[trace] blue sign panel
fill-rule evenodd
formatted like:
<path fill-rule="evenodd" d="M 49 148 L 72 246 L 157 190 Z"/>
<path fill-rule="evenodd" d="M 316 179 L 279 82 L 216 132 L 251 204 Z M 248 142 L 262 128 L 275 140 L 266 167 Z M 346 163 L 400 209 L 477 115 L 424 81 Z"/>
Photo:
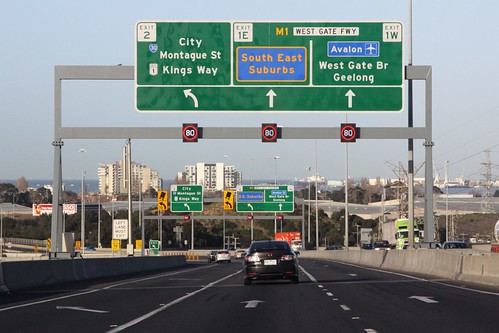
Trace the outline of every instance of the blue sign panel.
<path fill-rule="evenodd" d="M 264 200 L 264 192 L 237 192 L 238 197 L 237 200 L 239 202 L 263 202 Z"/>
<path fill-rule="evenodd" d="M 287 195 L 287 191 L 285 190 L 272 190 L 271 193 L 272 196 L 285 196 Z"/>
<path fill-rule="evenodd" d="M 236 69 L 236 78 L 238 82 L 303 82 L 307 80 L 307 56 L 306 47 L 252 47 L 241 46 L 236 49 L 237 56 Z"/>
<path fill-rule="evenodd" d="M 328 56 L 331 57 L 379 57 L 379 42 L 333 42 L 331 41 L 327 43 L 328 47 Z"/>

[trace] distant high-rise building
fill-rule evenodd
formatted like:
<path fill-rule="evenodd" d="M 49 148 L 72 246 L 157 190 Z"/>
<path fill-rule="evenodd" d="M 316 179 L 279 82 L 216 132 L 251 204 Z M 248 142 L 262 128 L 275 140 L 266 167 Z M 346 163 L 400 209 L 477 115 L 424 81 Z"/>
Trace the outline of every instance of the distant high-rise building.
<path fill-rule="evenodd" d="M 191 185 L 202 185 L 205 190 L 210 191 L 220 191 L 226 189 L 234 189 L 242 183 L 242 174 L 236 170 L 234 166 L 226 166 L 222 163 L 216 163 L 212 164 L 204 163 L 196 163 L 196 165 L 186 165 L 183 172 L 178 174 L 178 180 Z"/>
<path fill-rule="evenodd" d="M 123 153 L 122 160 L 116 162 L 112 164 L 100 164 L 98 169 L 99 185 L 99 193 L 102 195 L 113 195 L 126 194 L 127 192 L 125 167 L 126 163 L 125 153 Z M 162 181 L 157 170 L 153 170 L 141 163 L 131 162 L 132 193 L 144 192 L 151 187 L 157 191 L 162 190 Z"/>

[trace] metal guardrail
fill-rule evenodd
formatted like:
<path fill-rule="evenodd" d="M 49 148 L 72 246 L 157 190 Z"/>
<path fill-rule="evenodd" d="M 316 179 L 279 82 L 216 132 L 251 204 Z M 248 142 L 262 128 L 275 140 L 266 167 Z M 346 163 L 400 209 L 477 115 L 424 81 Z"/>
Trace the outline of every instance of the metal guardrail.
<path fill-rule="evenodd" d="M 28 239 L 22 238 L 10 238 L 4 237 L 3 239 L 3 243 L 4 245 L 10 243 L 18 245 L 27 245 L 32 246 L 36 245 L 46 247 L 47 243 L 47 240 Z"/>

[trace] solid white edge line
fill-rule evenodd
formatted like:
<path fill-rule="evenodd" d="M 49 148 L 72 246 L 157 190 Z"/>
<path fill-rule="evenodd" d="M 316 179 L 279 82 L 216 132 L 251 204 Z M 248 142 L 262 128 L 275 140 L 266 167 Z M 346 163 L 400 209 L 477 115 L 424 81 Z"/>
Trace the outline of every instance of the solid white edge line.
<path fill-rule="evenodd" d="M 441 281 L 450 279 L 441 278 L 431 279 L 421 278 L 416 276 L 412 276 L 407 274 L 390 271 L 357 265 L 356 264 L 348 263 L 330 259 L 323 259 L 330 261 L 340 264 L 364 269 L 383 273 L 405 277 L 409 279 L 413 279 L 413 280 L 426 282 L 445 286 L 475 293 L 491 295 L 495 296 L 499 296 L 499 293 L 469 288 L 446 283 Z M 459 282 L 458 279 L 454 281 Z"/>

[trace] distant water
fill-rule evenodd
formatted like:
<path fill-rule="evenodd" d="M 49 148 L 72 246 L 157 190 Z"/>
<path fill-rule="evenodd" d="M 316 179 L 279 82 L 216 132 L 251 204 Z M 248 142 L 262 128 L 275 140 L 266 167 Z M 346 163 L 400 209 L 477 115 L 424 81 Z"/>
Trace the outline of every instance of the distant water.
<path fill-rule="evenodd" d="M 484 188 L 466 187 L 449 187 L 448 190 L 449 194 L 476 194 L 481 195 L 486 192 Z M 491 187 L 490 192 L 491 195 L 495 195 L 494 194 L 499 188 L 497 187 Z M 446 193 L 446 189 L 444 188 L 440 188 L 444 195 Z"/>
<path fill-rule="evenodd" d="M 71 191 L 77 193 L 81 192 L 81 179 L 73 179 L 69 180 L 63 180 L 64 187 L 66 191 Z M 45 185 L 53 185 L 53 179 L 27 179 L 28 187 L 33 188 L 39 188 Z M 86 179 L 85 182 L 88 192 L 98 192 L 99 188 L 99 181 L 94 179 Z M 253 180 L 253 184 L 257 185 L 260 184 L 273 184 L 276 180 Z M 173 184 L 174 180 L 163 180 L 163 189 L 169 189 L 170 185 Z M 10 183 L 16 186 L 17 180 L 1 180 L 0 178 L 0 183 Z M 251 185 L 251 180 L 243 180 L 243 185 Z M 286 184 L 290 181 L 284 180 L 278 180 L 278 184 Z"/>
<path fill-rule="evenodd" d="M 63 180 L 64 187 L 66 191 L 71 191 L 76 193 L 81 192 L 81 179 L 77 179 L 73 180 Z M 53 185 L 53 179 L 33 179 L 35 180 L 26 179 L 28 183 L 28 187 L 37 189 L 46 185 Z M 86 179 L 85 182 L 87 189 L 87 191 L 92 192 L 97 192 L 99 187 L 99 180 L 94 180 Z M 16 186 L 17 180 L 0 180 L 0 183 L 10 183 Z"/>

